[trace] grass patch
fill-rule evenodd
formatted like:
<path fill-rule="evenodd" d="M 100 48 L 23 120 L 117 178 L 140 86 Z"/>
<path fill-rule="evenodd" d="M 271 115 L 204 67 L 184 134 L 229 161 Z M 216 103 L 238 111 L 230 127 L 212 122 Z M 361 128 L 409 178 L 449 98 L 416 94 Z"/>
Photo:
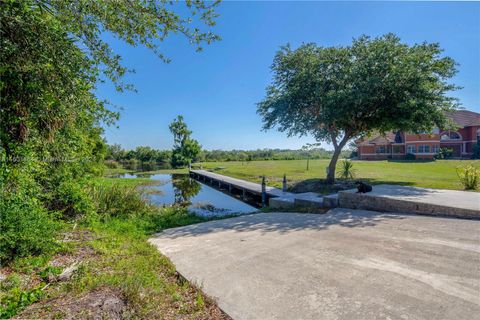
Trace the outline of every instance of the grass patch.
<path fill-rule="evenodd" d="M 476 167 L 480 165 L 480 160 L 438 160 L 429 162 L 421 161 L 352 161 L 356 179 L 363 180 L 372 184 L 396 184 L 420 187 L 459 190 L 464 190 L 458 178 L 456 168 L 467 163 L 474 163 Z M 310 160 L 309 171 L 306 170 L 307 160 L 273 160 L 271 161 L 231 162 L 213 162 L 201 163 L 204 169 L 211 170 L 221 167 L 223 169 L 215 171 L 218 173 L 254 182 L 260 183 L 263 174 L 267 177 L 268 185 L 281 188 L 283 175 L 287 174 L 288 185 L 291 187 L 301 182 L 308 181 L 314 182 L 326 178 L 325 168 L 328 166 L 329 160 Z"/>

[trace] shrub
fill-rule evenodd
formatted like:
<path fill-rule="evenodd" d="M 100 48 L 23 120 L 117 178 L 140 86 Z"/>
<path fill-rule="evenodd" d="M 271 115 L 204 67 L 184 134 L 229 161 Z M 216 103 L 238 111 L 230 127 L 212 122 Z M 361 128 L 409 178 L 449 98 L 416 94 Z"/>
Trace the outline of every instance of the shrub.
<path fill-rule="evenodd" d="M 480 181 L 480 170 L 472 164 L 471 164 L 461 167 L 457 167 L 457 174 L 459 178 L 460 181 L 464 187 L 465 190 L 474 190 L 478 188 Z"/>
<path fill-rule="evenodd" d="M 59 225 L 51 214 L 42 206 L 38 200 L 25 194 L 0 192 L 0 262 L 10 261 L 16 258 L 43 253 L 50 252 L 56 247 L 55 234 L 58 229 Z"/>
<path fill-rule="evenodd" d="M 48 193 L 48 198 L 44 199 L 48 208 L 48 209 L 60 212 L 64 218 L 74 218 L 91 213 L 94 208 L 92 202 L 84 185 L 81 183 L 72 179 L 73 180 L 64 180 L 60 181 L 56 184 L 56 188 Z"/>
<path fill-rule="evenodd" d="M 356 170 L 353 167 L 353 162 L 349 160 L 343 160 L 338 171 L 338 174 L 339 178 L 347 179 L 354 179 Z"/>
<path fill-rule="evenodd" d="M 406 160 L 414 160 L 416 159 L 415 155 L 411 153 L 407 153 L 405 157 Z"/>
<path fill-rule="evenodd" d="M 439 151 L 439 153 L 435 155 L 435 158 L 438 159 L 448 159 L 452 157 L 453 153 L 453 149 L 449 148 L 441 148 Z"/>
<path fill-rule="evenodd" d="M 145 200 L 141 191 L 134 187 L 121 185 L 117 183 L 110 185 L 94 185 L 91 189 L 91 195 L 95 205 L 97 213 L 99 214 L 101 218 L 118 217 L 127 217 L 143 213 L 144 212 L 150 210 L 150 204 Z"/>
<path fill-rule="evenodd" d="M 114 169 L 120 168 L 122 167 L 120 163 L 114 160 L 107 160 L 105 161 L 105 165 L 107 168 Z"/>

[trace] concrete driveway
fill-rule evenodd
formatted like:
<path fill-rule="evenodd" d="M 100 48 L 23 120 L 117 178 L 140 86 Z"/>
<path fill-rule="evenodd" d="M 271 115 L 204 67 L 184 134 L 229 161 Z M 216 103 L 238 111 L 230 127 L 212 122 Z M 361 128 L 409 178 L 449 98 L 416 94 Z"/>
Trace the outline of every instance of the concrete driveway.
<path fill-rule="evenodd" d="M 480 312 L 480 221 L 430 217 L 410 215 L 382 214 L 377 212 L 343 209 L 335 209 L 326 214 L 265 213 L 209 222 L 168 230 L 149 240 L 164 254 L 169 257 L 183 276 L 201 286 L 205 293 L 217 299 L 219 306 L 234 319 L 467 319 L 478 319 Z"/>

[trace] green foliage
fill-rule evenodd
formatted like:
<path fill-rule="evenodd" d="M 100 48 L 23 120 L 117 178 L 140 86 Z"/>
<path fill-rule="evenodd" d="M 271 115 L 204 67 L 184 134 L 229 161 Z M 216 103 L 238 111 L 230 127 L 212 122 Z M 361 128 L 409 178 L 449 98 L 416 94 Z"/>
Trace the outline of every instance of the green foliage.
<path fill-rule="evenodd" d="M 0 263 L 13 260 L 15 258 L 23 257 L 36 254 L 43 252 L 51 252 L 56 246 L 54 236 L 60 225 L 55 220 L 54 214 L 47 211 L 39 200 L 35 198 L 35 184 L 20 175 L 15 179 L 13 183 L 4 177 L 8 174 L 4 173 L 0 178 Z"/>
<path fill-rule="evenodd" d="M 50 282 L 51 279 L 61 274 L 62 270 L 62 268 L 60 267 L 48 266 L 45 268 L 39 272 L 38 271 L 38 276 L 45 282 Z"/>
<path fill-rule="evenodd" d="M 339 169 L 337 174 L 339 178 L 346 179 L 354 179 L 355 177 L 356 170 L 353 168 L 354 166 L 352 161 L 348 160 L 343 160 L 341 163 L 340 169 Z"/>
<path fill-rule="evenodd" d="M 24 291 L 19 289 L 12 290 L 0 300 L 0 319 L 7 319 L 12 317 L 16 315 L 19 311 L 23 309 L 29 305 L 37 301 L 42 297 L 43 293 L 41 289 L 41 285 L 37 287 L 29 290 Z"/>
<path fill-rule="evenodd" d="M 436 159 L 449 159 L 452 157 L 453 153 L 453 149 L 449 148 L 440 148 L 439 152 L 433 157 Z"/>
<path fill-rule="evenodd" d="M 54 220 L 50 214 L 34 199 L 24 197 L 16 195 L 14 196 L 5 196 L 0 199 L 0 262 L 9 261 L 16 257 L 22 257 L 43 252 L 52 251 L 56 245 L 54 238 L 55 232 L 58 228 L 58 224 Z"/>
<path fill-rule="evenodd" d="M 446 97 L 447 93 L 458 88 L 447 81 L 456 73 L 454 60 L 448 57 L 441 57 L 442 51 L 438 43 L 407 45 L 392 33 L 376 38 L 364 36 L 353 40 L 352 45 L 340 47 L 324 47 L 313 44 L 305 44 L 293 51 L 288 44 L 280 49 L 275 56 L 272 68 L 274 74 L 272 84 L 268 87 L 265 99 L 258 104 L 258 113 L 263 117 L 264 129 L 277 128 L 291 136 L 311 134 L 319 141 L 331 142 L 335 149 L 329 168 L 328 181 L 333 183 L 336 163 L 343 147 L 352 139 L 366 135 L 373 131 L 386 132 L 395 130 L 412 131 L 428 131 L 434 127 L 448 127 L 445 112 L 456 108 L 455 98 Z"/>
<path fill-rule="evenodd" d="M 123 185 L 116 183 L 107 185 L 103 184 L 96 184 L 91 187 L 91 196 L 95 204 L 96 211 L 101 218 L 102 219 L 106 219 L 114 217 L 128 217 L 141 214 L 151 209 L 148 204 L 142 196 L 141 192 L 135 186 Z"/>
<path fill-rule="evenodd" d="M 405 157 L 405 160 L 411 161 L 415 160 L 416 156 L 415 158 L 415 154 L 409 153 L 407 153 Z"/>
<path fill-rule="evenodd" d="M 50 210 L 56 210 L 62 213 L 63 218 L 72 218 L 93 213 L 93 205 L 84 183 L 79 183 L 73 180 L 64 180 L 59 183 L 56 191 L 49 193 L 50 198 L 48 202 Z"/>
<path fill-rule="evenodd" d="M 457 167 L 457 175 L 465 190 L 476 190 L 478 187 L 480 183 L 480 169 L 472 164 L 469 164 L 461 167 Z"/>
<path fill-rule="evenodd" d="M 195 161 L 203 162 L 208 161 L 244 161 L 267 160 L 284 160 L 313 159 L 328 159 L 332 157 L 333 151 L 326 150 L 322 148 L 312 148 L 308 150 L 272 149 L 242 150 L 201 150 Z M 169 150 L 159 150 L 148 147 L 138 147 L 133 150 L 123 150 L 119 144 L 114 145 L 107 145 L 107 149 L 105 165 L 109 168 L 120 168 L 122 165 L 133 169 L 143 167 L 149 164 L 157 164 L 165 167 L 165 163 L 170 163 L 172 152 Z M 340 156 L 344 158 L 352 156 L 352 150 L 344 150 Z"/>
<path fill-rule="evenodd" d="M 171 157 L 171 161 L 172 167 L 176 168 L 180 167 L 184 167 L 188 165 L 197 158 L 201 150 L 200 144 L 195 140 L 190 137 L 192 132 L 188 129 L 186 124 L 183 119 L 183 116 L 179 116 L 170 124 L 169 128 L 174 137 L 174 145 Z"/>

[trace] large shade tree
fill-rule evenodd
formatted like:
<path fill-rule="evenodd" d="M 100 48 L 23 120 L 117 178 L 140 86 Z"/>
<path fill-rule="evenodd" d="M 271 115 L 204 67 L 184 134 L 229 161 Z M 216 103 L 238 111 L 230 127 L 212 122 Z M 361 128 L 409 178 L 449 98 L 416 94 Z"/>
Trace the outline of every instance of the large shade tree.
<path fill-rule="evenodd" d="M 292 50 L 289 45 L 283 47 L 277 52 L 272 66 L 273 78 L 271 85 L 267 89 L 266 97 L 258 105 L 258 113 L 262 116 L 265 130 L 275 127 L 289 135 L 313 135 L 319 142 L 326 141 L 333 145 L 334 153 L 327 170 L 327 183 L 334 183 L 336 164 L 342 149 L 350 140 L 376 132 L 385 133 L 394 130 L 403 130 L 413 132 L 428 131 L 435 127 L 446 127 L 448 122 L 444 112 L 454 110 L 457 106 L 457 100 L 446 95 L 459 87 L 447 81 L 456 74 L 455 62 L 452 58 L 442 56 L 442 50 L 438 43 L 425 43 L 410 45 L 403 43 L 393 33 L 376 38 L 365 36 L 353 40 L 350 46 L 324 47 L 311 43 L 302 45 L 297 50 Z"/>

